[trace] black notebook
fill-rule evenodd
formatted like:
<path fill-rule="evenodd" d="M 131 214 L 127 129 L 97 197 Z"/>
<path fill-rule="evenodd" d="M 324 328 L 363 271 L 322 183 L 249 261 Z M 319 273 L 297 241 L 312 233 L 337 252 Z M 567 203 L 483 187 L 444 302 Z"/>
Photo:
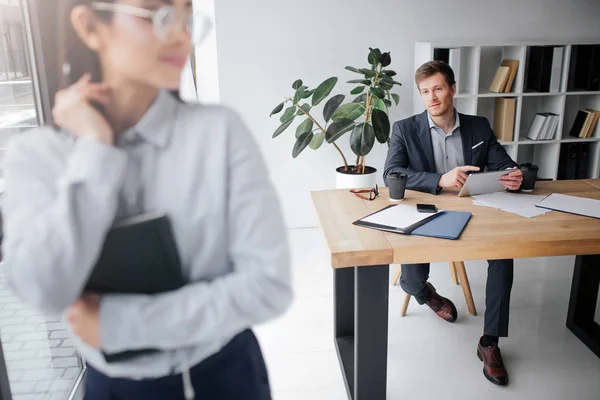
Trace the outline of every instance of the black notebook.
<path fill-rule="evenodd" d="M 106 237 L 101 253 L 84 290 L 86 293 L 103 294 L 113 293 L 128 294 L 154 294 L 176 290 L 186 284 L 182 274 L 179 255 L 169 219 L 166 215 L 158 213 L 146 213 L 119 221 L 111 228 Z M 115 362 L 133 357 L 159 351 L 153 349 L 130 351 L 116 354 L 103 354 L 108 362 Z"/>

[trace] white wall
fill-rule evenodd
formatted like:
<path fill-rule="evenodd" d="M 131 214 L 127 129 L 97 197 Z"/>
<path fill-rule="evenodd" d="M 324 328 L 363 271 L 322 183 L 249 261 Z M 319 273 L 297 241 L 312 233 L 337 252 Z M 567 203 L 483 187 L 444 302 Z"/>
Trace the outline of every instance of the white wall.
<path fill-rule="evenodd" d="M 301 2 L 286 0 L 228 0 L 215 3 L 216 13 L 220 96 L 223 103 L 232 106 L 241 113 L 258 141 L 282 200 L 285 217 L 289 227 L 315 226 L 316 222 L 309 191 L 334 188 L 334 168 L 340 165 L 340 157 L 331 145 L 324 144 L 317 152 L 307 148 L 296 161 L 290 156 L 295 139 L 292 130 L 275 139 L 270 137 L 279 124 L 278 118 L 268 116 L 272 108 L 292 93 L 291 83 L 299 77 L 312 87 L 330 76 L 340 76 L 340 83 L 356 77 L 344 69 L 345 65 L 366 66 L 367 47 L 378 47 L 392 54 L 392 68 L 398 72 L 397 80 L 405 85 L 399 90 L 401 105 L 391 111 L 391 118 L 395 120 L 409 116 L 412 108 L 414 42 L 439 39 L 490 40 L 549 40 L 600 39 L 600 2 L 596 0 L 452 0 L 409 1 L 405 0 L 382 0 L 375 2 L 352 0 L 305 0 Z M 367 158 L 367 163 L 381 170 L 385 161 L 386 147 L 378 144 Z M 334 93 L 351 86 L 338 83 Z M 351 154 L 346 144 L 346 153 Z M 341 141 L 348 143 L 345 136 Z"/>

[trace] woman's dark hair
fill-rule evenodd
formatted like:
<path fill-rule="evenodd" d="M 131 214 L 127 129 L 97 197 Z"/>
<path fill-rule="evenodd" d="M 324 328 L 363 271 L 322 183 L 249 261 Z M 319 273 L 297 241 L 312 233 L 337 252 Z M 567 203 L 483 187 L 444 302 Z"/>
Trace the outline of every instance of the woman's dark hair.
<path fill-rule="evenodd" d="M 95 0 L 59 0 L 60 13 L 59 16 L 59 24 L 61 31 L 59 35 L 59 49 L 61 57 L 60 64 L 58 70 L 61 75 L 59 82 L 61 82 L 61 88 L 66 87 L 80 79 L 80 77 L 86 73 L 91 73 L 93 82 L 99 82 L 102 80 L 100 64 L 98 55 L 84 44 L 75 31 L 71 22 L 71 12 L 75 6 L 82 5 L 90 7 Z M 110 21 L 111 13 L 99 12 L 94 12 L 98 18 L 107 22 Z M 114 2 L 114 0 L 102 0 L 106 2 Z"/>
<path fill-rule="evenodd" d="M 431 61 L 425 63 L 418 68 L 415 74 L 415 80 L 418 89 L 420 81 L 441 72 L 449 86 L 451 86 L 456 83 L 454 73 L 451 67 L 446 63 L 442 61 Z"/>

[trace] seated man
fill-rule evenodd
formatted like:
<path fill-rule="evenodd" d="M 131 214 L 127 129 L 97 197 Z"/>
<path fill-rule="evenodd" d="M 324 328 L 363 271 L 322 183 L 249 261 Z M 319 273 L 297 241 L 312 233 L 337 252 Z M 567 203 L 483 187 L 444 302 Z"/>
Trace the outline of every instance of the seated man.
<path fill-rule="evenodd" d="M 486 118 L 457 113 L 453 105 L 453 98 L 456 92 L 454 73 L 448 64 L 436 60 L 424 64 L 416 71 L 415 80 L 426 109 L 423 113 L 405 119 L 394 124 L 384 171 L 384 180 L 386 184 L 389 173 L 402 172 L 407 174 L 407 188 L 437 195 L 443 188 L 461 188 L 466 180 L 468 171 L 480 171 L 486 167 L 490 170 L 516 169 L 500 179 L 507 189 L 518 190 L 522 181 L 522 173 L 497 140 Z M 489 260 L 486 294 L 486 305 L 483 335 L 478 343 L 477 354 L 484 364 L 483 372 L 486 378 L 496 385 L 507 385 L 508 377 L 498 346 L 499 337 L 506 337 L 508 332 L 510 295 L 513 281 L 513 260 Z M 439 316 L 449 322 L 454 322 L 457 317 L 456 308 L 450 300 L 439 295 L 428 281 L 429 264 L 404 264 L 400 281 L 402 289 L 415 297 L 419 304 L 426 304 Z"/>

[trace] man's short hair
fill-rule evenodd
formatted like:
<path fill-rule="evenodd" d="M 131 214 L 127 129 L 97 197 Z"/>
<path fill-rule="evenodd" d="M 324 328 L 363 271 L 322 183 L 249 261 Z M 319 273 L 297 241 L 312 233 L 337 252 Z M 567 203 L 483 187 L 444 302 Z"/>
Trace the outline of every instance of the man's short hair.
<path fill-rule="evenodd" d="M 417 88 L 419 88 L 419 82 L 437 73 L 441 73 L 444 77 L 449 86 L 451 86 L 456 83 L 454 73 L 452 69 L 446 62 L 434 60 L 425 63 L 418 68 L 415 74 L 415 81 L 417 85 Z"/>

